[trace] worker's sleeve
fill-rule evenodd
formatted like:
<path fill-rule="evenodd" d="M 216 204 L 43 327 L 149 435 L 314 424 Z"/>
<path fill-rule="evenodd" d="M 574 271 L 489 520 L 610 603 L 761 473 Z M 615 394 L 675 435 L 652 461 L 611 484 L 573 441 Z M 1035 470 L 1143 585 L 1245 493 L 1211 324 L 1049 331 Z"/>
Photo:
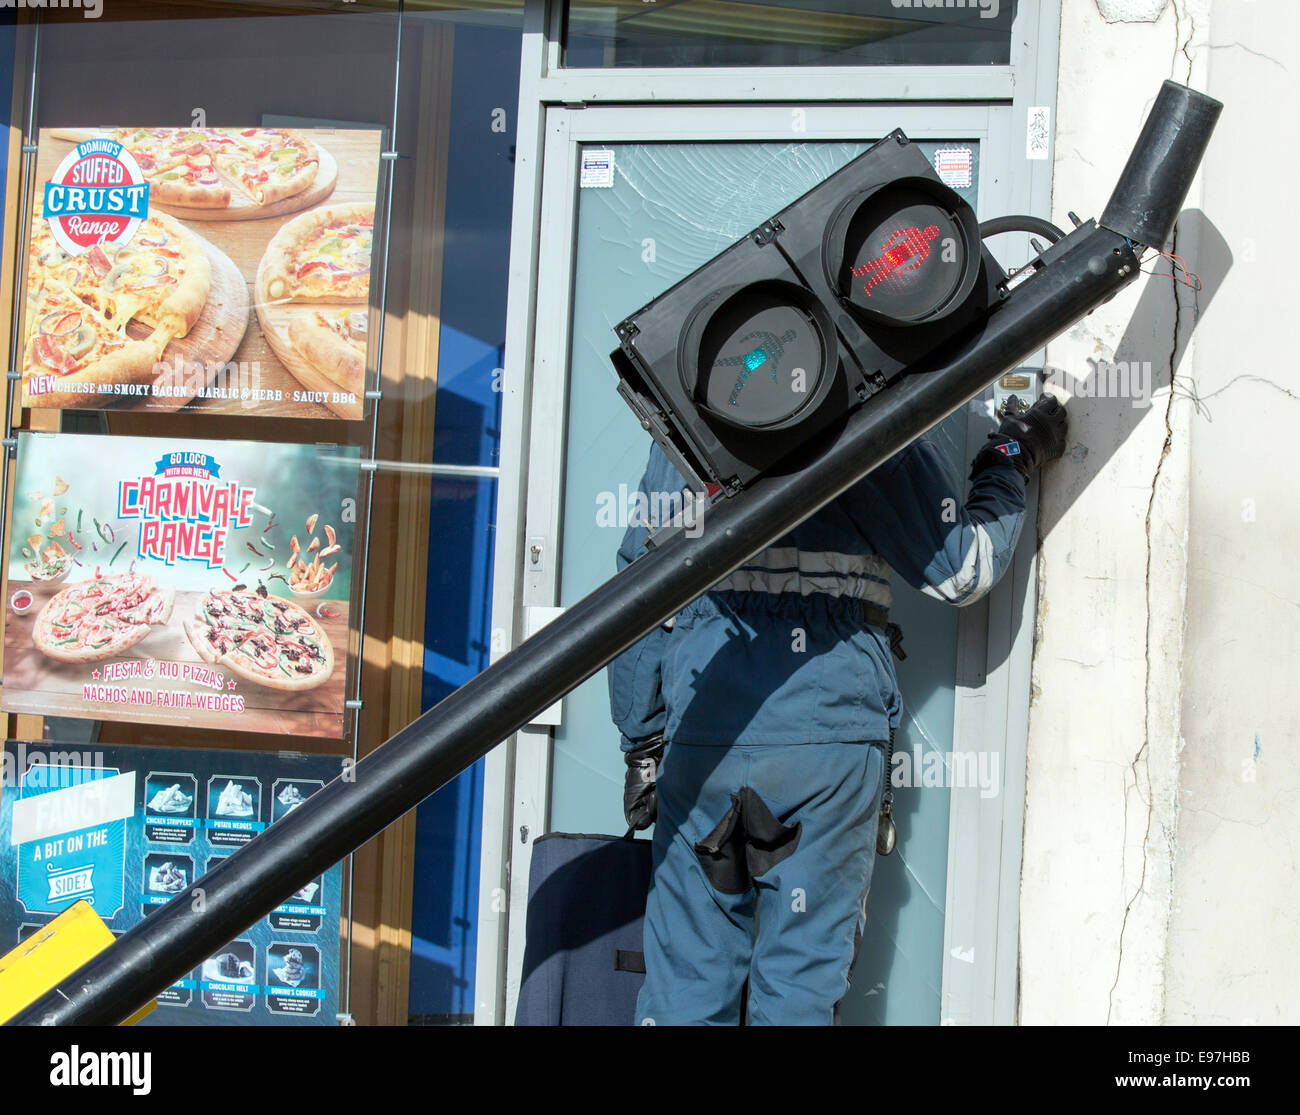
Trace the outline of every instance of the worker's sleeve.
<path fill-rule="evenodd" d="M 957 605 L 970 604 L 988 592 L 1010 565 L 1024 518 L 1026 483 L 1011 463 L 992 462 L 975 473 L 968 498 L 963 501 L 960 479 L 953 475 L 934 446 L 924 437 L 902 450 L 842 497 L 841 503 L 872 546 L 908 584 L 933 597 Z"/>
<path fill-rule="evenodd" d="M 609 663 L 607 670 L 612 721 L 621 733 L 621 748 L 626 751 L 649 738 L 662 735 L 667 719 L 661 684 L 661 665 L 671 633 L 671 627 L 660 625 Z M 639 486 L 636 507 L 653 506 L 653 493 L 660 491 L 681 491 L 684 485 L 679 475 L 656 446 L 651 451 L 650 459 Z M 617 553 L 616 564 L 620 572 L 644 553 L 650 526 L 641 517 L 629 512 L 629 523 Z"/>

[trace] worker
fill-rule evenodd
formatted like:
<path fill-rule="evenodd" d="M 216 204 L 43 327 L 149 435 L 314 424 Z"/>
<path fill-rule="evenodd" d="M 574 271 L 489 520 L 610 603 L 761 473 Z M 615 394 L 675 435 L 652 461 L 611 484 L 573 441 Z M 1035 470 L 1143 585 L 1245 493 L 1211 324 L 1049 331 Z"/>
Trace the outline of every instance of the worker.
<path fill-rule="evenodd" d="M 1009 566 L 1023 520 L 1026 484 L 1033 471 L 1064 452 L 1067 422 L 1063 404 L 1046 394 L 1028 409 L 1011 399 L 999 427 L 973 459 L 966 500 L 927 436 L 912 443 L 778 541 L 752 558 L 612 662 L 608 672 L 612 715 L 627 762 L 624 813 L 633 830 L 654 824 L 653 874 L 644 927 L 645 981 L 637 1005 L 638 1024 L 831 1024 L 847 990 L 873 868 L 889 741 L 903 710 L 887 630 L 891 572 L 928 595 L 960 607 L 983 597 Z M 683 479 L 656 444 L 640 486 L 651 506 L 664 506 L 662 494 L 683 492 Z M 620 570 L 644 552 L 647 526 L 629 526 L 617 555 Z"/>

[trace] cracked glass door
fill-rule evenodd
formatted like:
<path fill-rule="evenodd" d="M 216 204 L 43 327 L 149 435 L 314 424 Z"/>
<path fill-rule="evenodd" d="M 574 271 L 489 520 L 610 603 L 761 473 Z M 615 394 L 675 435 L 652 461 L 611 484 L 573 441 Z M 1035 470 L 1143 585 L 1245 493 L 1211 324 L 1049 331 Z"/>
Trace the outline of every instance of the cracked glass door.
<path fill-rule="evenodd" d="M 584 146 L 611 153 L 613 173 L 609 184 L 576 187 L 576 242 L 574 252 L 557 603 L 569 607 L 612 575 L 626 519 L 617 509 L 637 487 L 651 442 L 618 394 L 608 354 L 615 344 L 612 326 L 865 150 L 877 136 L 857 141 L 597 143 Z M 868 907 L 867 928 L 844 1021 L 859 1024 L 936 1024 L 940 1019 L 949 810 L 946 784 L 896 788 L 897 853 L 877 862 Z M 562 723 L 554 729 L 549 825 L 550 831 L 621 833 L 625 827 L 621 810 L 624 766 L 608 707 L 607 685 L 603 671 L 565 698 Z M 896 664 L 906 709 L 896 747 L 917 769 L 943 771 L 953 744 L 958 610 L 922 597 L 895 577 L 893 619 L 905 629 L 907 660 Z M 918 143 L 928 158 L 944 153 L 953 186 L 974 205 L 979 185 L 980 142 L 955 136 Z M 966 415 L 958 411 L 937 432 L 959 486 L 966 467 Z"/>

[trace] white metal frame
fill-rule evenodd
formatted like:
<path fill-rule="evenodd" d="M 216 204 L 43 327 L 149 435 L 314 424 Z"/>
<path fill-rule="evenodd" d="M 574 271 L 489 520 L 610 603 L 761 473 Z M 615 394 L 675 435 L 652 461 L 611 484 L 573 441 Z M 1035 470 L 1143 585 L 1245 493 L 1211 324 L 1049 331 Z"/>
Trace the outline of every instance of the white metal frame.
<path fill-rule="evenodd" d="M 1028 511 L 1014 565 L 984 601 L 964 615 L 959 630 L 957 693 L 954 733 L 957 738 L 983 740 L 988 750 L 1000 749 L 1001 793 L 986 800 L 975 787 L 951 790 L 941 1019 L 950 1024 L 1014 1024 L 1018 1019 L 1018 923 L 1031 665 L 1037 594 L 1037 480 L 1027 494 Z M 1010 129 L 1005 136 L 994 130 L 994 144 L 1009 143 L 1012 159 L 1003 212 L 1052 216 L 1052 158 L 1023 160 L 1030 107 L 1046 107 L 1055 127 L 1060 25 L 1060 0 L 1022 6 L 1013 29 L 1013 68 L 1018 75 L 1011 113 L 996 122 Z M 1005 236 L 992 243 L 1003 264 L 1024 258 L 1024 238 Z M 1045 350 L 1030 363 L 1043 363 Z"/>
<path fill-rule="evenodd" d="M 559 66 L 562 3 L 527 0 L 522 56 L 506 341 L 501 458 L 493 596 L 493 660 L 523 639 L 525 607 L 556 604 L 572 267 L 575 240 L 577 150 L 581 142 L 788 140 L 791 104 L 807 108 L 805 140 L 865 139 L 901 126 L 914 138 L 976 137 L 981 143 L 980 213 L 1020 212 L 1049 215 L 1051 161 L 1022 161 L 1029 107 L 1054 107 L 1060 0 L 1021 0 L 1014 29 L 1011 67 L 904 67 L 737 70 L 565 70 Z M 1020 850 L 1035 585 L 1032 546 L 1027 546 L 1008 577 L 961 621 L 954 746 L 1002 751 L 1003 793 L 983 799 L 977 788 L 952 790 L 941 1015 L 945 1023 L 1015 1022 Z M 475 1022 L 502 1025 L 512 1020 L 521 964 L 530 840 L 547 830 L 552 736 L 547 729 L 528 727 L 489 753 L 485 768 Z M 994 249 L 1009 262 L 1024 258 L 1022 244 L 1007 236 Z M 541 571 L 529 571 L 528 546 L 542 542 Z M 929 122 L 907 124 L 923 105 Z M 548 282 L 540 284 L 538 260 L 545 259 Z M 942 127 L 931 123 L 942 105 Z"/>

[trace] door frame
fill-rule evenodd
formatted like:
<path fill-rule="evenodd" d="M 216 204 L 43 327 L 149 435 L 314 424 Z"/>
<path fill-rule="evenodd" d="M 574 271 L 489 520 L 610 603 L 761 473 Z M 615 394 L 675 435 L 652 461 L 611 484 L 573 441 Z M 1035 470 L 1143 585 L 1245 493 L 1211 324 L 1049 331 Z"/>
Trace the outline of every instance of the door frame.
<path fill-rule="evenodd" d="M 981 141 L 980 213 L 1051 213 L 1051 159 L 1023 159 L 1029 109 L 1045 105 L 1054 118 L 1059 0 L 1022 0 L 1014 29 L 1011 67 L 892 67 L 785 70 L 564 70 L 558 67 L 563 4 L 528 0 L 525 15 L 509 286 L 491 650 L 494 661 L 525 638 L 527 608 L 555 606 L 559 596 L 558 545 L 562 497 L 579 152 L 583 143 L 777 141 L 791 138 L 792 108 L 803 109 L 800 141 L 878 139 L 898 125 L 913 139 L 971 138 Z M 1008 577 L 960 617 L 953 746 L 998 752 L 1003 792 L 984 799 L 977 787 L 951 789 L 941 1019 L 942 1023 L 1012 1024 L 1017 1012 L 1018 905 L 1030 667 L 1036 591 L 1034 546 L 1022 543 Z M 485 765 L 475 1019 L 479 1025 L 512 1022 L 521 973 L 531 840 L 548 830 L 551 789 L 551 730 L 532 725 L 491 751 Z M 1027 259 L 1026 237 L 1004 236 L 991 246 L 1005 265 Z M 1022 537 L 1035 539 L 1036 486 Z M 530 569 L 529 546 L 541 540 L 541 570 Z M 920 88 L 928 97 L 910 100 L 907 91 Z"/>

